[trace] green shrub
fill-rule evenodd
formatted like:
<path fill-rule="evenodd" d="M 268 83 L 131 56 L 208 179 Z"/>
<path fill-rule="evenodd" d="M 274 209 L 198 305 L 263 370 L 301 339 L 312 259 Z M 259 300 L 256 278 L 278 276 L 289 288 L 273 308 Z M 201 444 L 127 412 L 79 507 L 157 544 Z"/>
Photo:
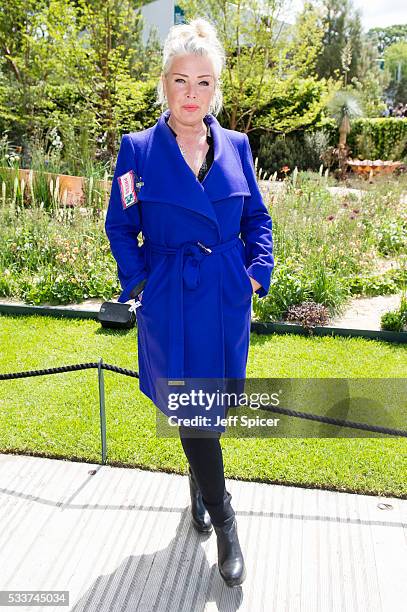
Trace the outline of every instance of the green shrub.
<path fill-rule="evenodd" d="M 259 165 L 269 173 L 279 172 L 283 166 L 288 166 L 292 171 L 296 166 L 300 170 L 318 170 L 322 162 L 320 156 L 328 145 L 329 139 L 327 132 L 319 130 L 314 132 L 310 132 L 297 133 L 285 136 L 274 136 L 270 134 L 264 134 L 260 136 L 258 153 Z"/>
<path fill-rule="evenodd" d="M 355 295 L 373 296 L 395 294 L 406 286 L 407 280 L 406 270 L 398 269 L 392 269 L 380 275 L 369 275 L 349 278 L 345 280 L 350 294 Z"/>
<path fill-rule="evenodd" d="M 335 308 L 341 304 L 347 294 L 346 289 L 337 275 L 325 269 L 324 265 L 316 264 L 313 271 L 310 266 L 283 261 L 277 263 L 274 271 L 269 293 L 263 300 L 254 299 L 253 310 L 256 318 L 263 321 L 281 320 L 289 310 L 291 306 L 298 305 L 311 301 L 329 308 L 333 312 Z"/>
<path fill-rule="evenodd" d="M 352 129 L 348 136 L 347 141 L 353 152 L 353 157 L 359 157 L 372 159 L 393 160 L 397 160 L 404 159 L 407 155 L 407 120 L 402 118 L 390 118 L 377 118 L 361 119 L 355 120 L 352 124 Z"/>
<path fill-rule="evenodd" d="M 286 135 L 282 134 L 278 135 L 271 133 L 261 134 L 258 140 L 254 138 L 256 154 L 259 159 L 259 165 L 268 173 L 273 173 L 280 170 L 285 165 L 293 169 L 296 165 L 300 171 L 310 169 L 317 171 L 321 163 L 320 155 L 330 146 L 337 146 L 339 136 L 337 127 L 327 121 L 322 130 L 313 128 L 306 131 L 297 131 Z M 351 157 L 364 159 L 403 160 L 407 158 L 407 119 L 397 118 L 365 118 L 352 121 L 352 129 L 346 141 L 351 150 Z"/>
<path fill-rule="evenodd" d="M 381 320 L 381 329 L 389 331 L 398 331 L 396 332 L 404 331 L 407 325 L 407 297 L 403 294 L 400 306 L 397 310 L 388 312 L 382 315 Z"/>

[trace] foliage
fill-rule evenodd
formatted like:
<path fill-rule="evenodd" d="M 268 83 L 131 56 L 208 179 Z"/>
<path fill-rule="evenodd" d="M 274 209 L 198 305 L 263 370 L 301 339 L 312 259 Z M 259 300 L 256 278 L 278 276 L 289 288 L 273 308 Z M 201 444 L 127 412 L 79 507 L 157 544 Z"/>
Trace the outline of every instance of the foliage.
<path fill-rule="evenodd" d="M 351 0 L 342 1 L 336 0 L 324 0 L 318 5 L 313 5 L 313 10 L 318 17 L 318 21 L 323 32 L 323 46 L 316 65 L 317 74 L 322 77 L 335 79 L 338 83 L 342 81 L 342 88 L 358 93 L 364 108 L 366 116 L 380 116 L 385 109 L 385 105 L 383 101 L 383 90 L 388 84 L 386 75 L 379 68 L 377 64 L 377 53 L 374 42 L 362 33 L 359 13 L 353 11 Z"/>
<path fill-rule="evenodd" d="M 327 109 L 330 115 L 336 122 L 340 130 L 344 119 L 346 119 L 350 122 L 362 116 L 363 112 L 358 96 L 346 90 L 342 90 L 340 91 L 336 91 L 327 104 Z"/>
<path fill-rule="evenodd" d="M 366 117 L 380 117 L 386 109 L 386 104 L 384 101 L 384 92 L 389 84 L 389 75 L 383 70 L 381 70 L 377 62 L 377 51 L 371 41 L 367 36 L 363 36 L 360 52 L 358 58 L 356 74 L 349 79 L 349 83 L 346 89 L 357 93 Z"/>
<path fill-rule="evenodd" d="M 317 126 L 323 123 L 324 110 L 329 98 L 335 90 L 335 85 L 322 79 L 317 82 L 314 78 L 294 79 L 281 80 L 273 85 L 274 91 L 260 113 L 254 119 L 253 124 L 256 128 L 276 132 L 282 132 L 287 134 L 296 130 Z"/>
<path fill-rule="evenodd" d="M 383 295 L 398 292 L 407 282 L 403 250 L 394 249 L 389 255 L 400 262 L 400 266 L 381 274 L 376 269 L 376 259 L 383 256 L 383 237 L 392 219 L 406 219 L 406 202 L 400 197 L 406 187 L 404 176 L 397 181 L 388 178 L 378 179 L 372 189 L 359 200 L 352 195 L 331 195 L 327 188 L 326 179 L 318 173 L 312 181 L 309 173 L 299 172 L 295 185 L 288 177 L 284 182 L 285 189 L 272 190 L 271 214 L 273 221 L 273 234 L 275 249 L 275 267 L 268 296 L 261 300 L 255 296 L 253 306 L 256 317 L 261 320 L 280 320 L 291 305 L 297 305 L 310 300 L 326 306 L 332 313 L 337 310 L 353 295 Z"/>
<path fill-rule="evenodd" d="M 328 111 L 330 115 L 337 123 L 339 131 L 339 142 L 337 148 L 332 148 L 324 154 L 331 158 L 331 161 L 335 160 L 339 168 L 339 173 L 338 177 L 344 178 L 347 167 L 346 161 L 349 155 L 349 148 L 346 142 L 347 136 L 351 129 L 351 122 L 356 118 L 360 117 L 363 112 L 357 95 L 346 90 L 336 91 L 328 103 Z"/>
<path fill-rule="evenodd" d="M 140 114 L 140 99 L 145 95 L 141 116 L 152 115 L 147 109 L 150 98 L 150 87 L 140 87 L 136 81 L 151 81 L 158 72 L 161 55 L 157 41 L 151 37 L 145 49 L 141 40 L 141 3 L 128 0 L 122 2 L 94 0 L 79 0 L 73 4 L 70 0 L 51 0 L 47 2 L 23 2 L 11 0 L 2 7 L 0 18 L 0 46 L 4 52 L 1 62 L 0 103 L 0 128 L 11 129 L 11 137 L 19 141 L 29 139 L 38 131 L 56 127 L 62 132 L 72 127 L 77 133 L 85 125 L 93 141 L 99 143 L 106 162 L 116 155 L 118 134 L 121 128 L 120 121 L 127 112 Z M 127 95 L 134 95 L 134 105 L 129 104 Z"/>
<path fill-rule="evenodd" d="M 307 329 L 310 330 L 317 326 L 322 326 L 327 324 L 329 319 L 329 312 L 327 308 L 321 304 L 311 301 L 307 301 L 298 305 L 290 306 L 285 315 L 285 320 L 290 321 L 297 322 Z"/>
<path fill-rule="evenodd" d="M 385 68 L 389 76 L 389 90 L 395 93 L 394 103 L 400 102 L 405 103 L 407 102 L 406 92 L 407 84 L 407 40 L 401 40 L 387 47 L 384 53 Z"/>
<path fill-rule="evenodd" d="M 330 146 L 322 153 L 321 158 L 324 165 L 331 171 L 333 170 L 336 178 L 343 179 L 345 178 L 348 168 L 348 160 L 350 156 L 350 149 L 348 145 L 336 147 Z"/>
<path fill-rule="evenodd" d="M 281 9 L 287 4 L 287 0 L 267 0 L 263 2 L 256 0 L 238 0 L 234 3 L 230 3 L 225 0 L 210 0 L 204 5 L 196 0 L 186 0 L 182 5 L 188 19 L 198 16 L 206 18 L 215 25 L 225 49 L 227 66 L 222 77 L 224 96 L 224 108 L 222 114 L 222 123 L 233 129 L 249 132 L 260 126 L 257 118 L 265 115 L 270 101 L 284 96 L 286 103 L 289 99 L 288 88 L 292 94 L 297 82 L 300 89 L 306 84 L 317 82 L 313 75 L 316 58 L 321 46 L 321 35 L 315 15 L 306 9 L 300 14 L 294 26 L 283 28 L 278 20 Z M 305 118 L 304 125 L 310 124 L 310 120 Z M 299 91 L 297 98 L 305 97 Z M 278 125 L 275 130 L 285 129 Z M 294 114 L 298 110 L 293 108 Z M 284 123 L 289 123 L 286 118 Z"/>
<path fill-rule="evenodd" d="M 371 28 L 367 34 L 369 38 L 376 46 L 381 57 L 386 49 L 395 43 L 407 40 L 407 24 L 400 24 L 381 28 L 382 27 Z"/>
<path fill-rule="evenodd" d="M 361 24 L 359 12 L 353 10 L 351 0 L 322 0 L 321 7 L 313 9 L 319 14 L 320 25 L 323 31 L 323 46 L 316 65 L 317 73 L 321 77 L 338 79 L 345 74 L 345 81 L 357 75 L 357 64 L 362 44 Z"/>
<path fill-rule="evenodd" d="M 283 166 L 288 166 L 291 171 L 296 167 L 300 170 L 305 170 L 309 169 L 318 170 L 321 164 L 321 156 L 328 146 L 329 136 L 325 130 L 317 130 L 314 132 L 309 131 L 292 133 L 286 136 L 278 136 L 276 137 L 271 134 L 264 134 L 260 136 L 258 155 L 260 166 L 269 173 L 280 172 Z"/>
<path fill-rule="evenodd" d="M 353 122 L 352 126 L 352 130 L 348 137 L 348 143 L 353 152 L 355 158 L 360 152 L 365 153 L 370 150 L 369 159 L 396 160 L 403 159 L 407 154 L 407 120 L 399 118 L 370 118 L 372 119 L 361 118 Z M 358 139 L 362 146 L 358 150 Z M 367 139 L 366 147 L 363 143 L 363 139 Z"/>
<path fill-rule="evenodd" d="M 394 311 L 388 312 L 382 315 L 381 320 L 381 328 L 388 331 L 397 331 L 395 332 L 407 331 L 407 296 L 404 294 L 401 299 L 400 307 Z"/>
<path fill-rule="evenodd" d="M 356 277 L 351 277 L 346 280 L 346 286 L 351 296 L 374 296 L 395 294 L 406 285 L 407 279 L 406 272 L 401 269 L 387 271 L 383 274 L 369 274 Z"/>
<path fill-rule="evenodd" d="M 59 209 L 47 212 L 41 207 L 26 209 L 17 206 L 16 209 L 4 208 L 0 209 L 1 228 L 0 232 L 2 248 L 0 254 L 0 295 L 12 296 L 34 304 L 48 303 L 53 304 L 63 304 L 82 301 L 87 298 L 97 298 L 110 299 L 119 289 L 115 263 L 110 253 L 110 248 L 103 227 L 103 219 L 89 210 L 85 215 L 79 209 L 66 211 Z"/>

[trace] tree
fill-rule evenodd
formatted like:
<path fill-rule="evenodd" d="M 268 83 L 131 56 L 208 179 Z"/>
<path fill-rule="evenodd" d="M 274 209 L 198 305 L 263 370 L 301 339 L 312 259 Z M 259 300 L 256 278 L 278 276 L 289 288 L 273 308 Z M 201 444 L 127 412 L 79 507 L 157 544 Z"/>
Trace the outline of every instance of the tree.
<path fill-rule="evenodd" d="M 118 84 L 128 79 L 144 79 L 150 66 L 146 66 L 143 58 L 145 52 L 141 37 L 142 33 L 142 18 L 139 9 L 142 4 L 141 0 L 123 0 L 119 2 L 112 0 L 78 0 L 78 21 L 87 51 L 77 68 L 81 75 L 81 93 L 88 104 L 94 106 L 97 121 L 101 132 L 106 134 L 106 146 L 109 153 L 114 156 L 116 148 L 117 127 L 114 111 L 118 93 Z M 152 62 L 156 59 L 153 55 Z"/>
<path fill-rule="evenodd" d="M 323 29 L 322 49 L 317 61 L 316 67 L 318 76 L 328 78 L 338 78 L 342 75 L 345 81 L 350 79 L 357 74 L 357 68 L 358 58 L 360 54 L 362 29 L 359 12 L 353 10 L 351 0 L 322 0 L 315 5 L 315 10 L 319 16 L 321 28 Z"/>
<path fill-rule="evenodd" d="M 407 24 L 402 24 L 398 25 L 395 25 L 384 28 L 377 27 L 370 29 L 367 33 L 368 38 L 370 39 L 377 48 L 380 57 L 382 57 L 387 48 L 397 42 L 403 41 L 407 41 Z"/>
<path fill-rule="evenodd" d="M 407 41 L 401 41 L 392 44 L 386 48 L 384 54 L 385 68 L 390 80 L 389 88 L 390 92 L 394 92 L 394 99 L 395 103 L 399 102 L 403 103 L 407 102 L 406 96 L 407 90 Z"/>
<path fill-rule="evenodd" d="M 316 58 L 321 46 L 321 34 L 314 12 L 306 8 L 300 16 L 294 27 L 290 27 L 277 19 L 287 0 L 237 0 L 233 3 L 223 0 L 210 0 L 204 5 L 197 0 L 184 0 L 182 6 L 188 20 L 200 16 L 213 23 L 217 30 L 226 52 L 226 69 L 223 75 L 223 88 L 225 102 L 223 112 L 226 124 L 232 129 L 249 132 L 261 126 L 257 118 L 266 113 L 273 98 L 282 95 L 288 103 L 289 97 L 281 93 L 284 89 L 289 91 L 294 81 L 312 79 Z"/>
<path fill-rule="evenodd" d="M 381 116 L 386 107 L 384 100 L 384 92 L 390 82 L 387 73 L 380 69 L 377 62 L 377 53 L 374 44 L 371 39 L 364 35 L 362 39 L 361 51 L 358 60 L 356 76 L 352 77 L 349 86 L 349 91 L 355 90 L 359 95 L 366 117 L 377 117 Z"/>
<path fill-rule="evenodd" d="M 4 125 L 13 124 L 19 134 L 31 134 L 37 129 L 51 124 L 60 126 L 64 121 L 69 128 L 87 126 L 94 135 L 104 135 L 107 153 L 112 158 L 116 152 L 119 113 L 116 106 L 123 101 L 123 92 L 138 80 L 146 81 L 154 72 L 158 77 L 161 52 L 155 40 L 145 48 L 141 40 L 142 24 L 140 9 L 142 0 L 63 0 L 33 1 L 9 0 L 0 7 L 0 48 L 2 52 L 0 99 L 0 118 Z"/>

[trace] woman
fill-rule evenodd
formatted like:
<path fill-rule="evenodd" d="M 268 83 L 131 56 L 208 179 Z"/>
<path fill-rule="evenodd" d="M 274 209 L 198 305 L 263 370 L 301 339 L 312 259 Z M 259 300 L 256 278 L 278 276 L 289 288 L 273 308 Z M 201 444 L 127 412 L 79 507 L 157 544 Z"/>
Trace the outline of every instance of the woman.
<path fill-rule="evenodd" d="M 105 226 L 123 290 L 118 302 L 140 297 L 137 309 L 139 376 L 140 388 L 166 416 L 170 414 L 162 384 L 182 385 L 185 377 L 210 380 L 244 379 L 250 339 L 251 302 L 254 291 L 261 298 L 267 295 L 274 263 L 272 252 L 272 222 L 258 189 L 249 141 L 245 134 L 223 128 L 215 117 L 222 105 L 220 75 L 225 63 L 224 52 L 212 25 L 203 19 L 195 19 L 191 23 L 172 26 L 164 45 L 163 69 L 158 86 L 158 102 L 168 107 L 153 127 L 123 136 L 117 161 Z M 212 427 L 212 434 L 199 427 L 184 426 L 180 419 L 179 434 L 189 465 L 192 521 L 199 532 L 216 531 L 219 570 L 227 585 L 241 585 L 246 574 L 230 492 L 226 490 L 220 436 L 225 427 Z M 140 246 L 137 236 L 141 230 L 144 239 Z M 193 411 L 190 403 L 185 412 Z"/>

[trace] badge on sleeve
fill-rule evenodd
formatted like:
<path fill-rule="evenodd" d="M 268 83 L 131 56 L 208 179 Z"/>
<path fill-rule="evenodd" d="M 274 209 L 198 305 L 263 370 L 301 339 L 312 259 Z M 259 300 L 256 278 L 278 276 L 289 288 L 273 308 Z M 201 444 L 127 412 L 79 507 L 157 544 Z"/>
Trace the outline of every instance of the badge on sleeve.
<path fill-rule="evenodd" d="M 135 188 L 134 173 L 132 169 L 126 173 L 118 177 L 119 184 L 120 188 L 121 198 L 123 208 L 126 209 L 134 204 L 138 201 Z"/>

